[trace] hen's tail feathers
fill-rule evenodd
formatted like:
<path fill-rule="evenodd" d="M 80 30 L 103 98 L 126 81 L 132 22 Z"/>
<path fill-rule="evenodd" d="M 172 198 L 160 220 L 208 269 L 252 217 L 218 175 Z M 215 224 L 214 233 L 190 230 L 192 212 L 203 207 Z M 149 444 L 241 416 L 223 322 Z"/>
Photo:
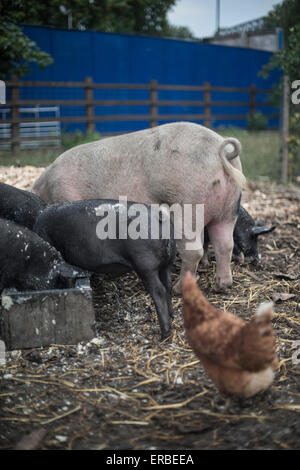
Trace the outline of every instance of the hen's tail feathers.
<path fill-rule="evenodd" d="M 273 329 L 271 321 L 273 317 L 274 313 L 273 306 L 273 302 L 263 302 L 265 303 L 261 303 L 257 309 L 256 313 L 252 320 L 256 325 L 257 330 L 257 334 L 261 336 L 262 337 L 267 336 L 271 334 L 273 334 Z"/>
<path fill-rule="evenodd" d="M 241 334 L 240 358 L 242 366 L 251 371 L 259 371 L 271 365 L 275 370 L 278 362 L 275 351 L 275 341 L 272 323 L 271 322 L 274 313 L 273 308 L 273 303 L 263 303 L 258 308 L 256 313 L 245 326 Z"/>
<path fill-rule="evenodd" d="M 264 302 L 259 305 L 255 316 L 255 321 L 258 323 L 270 322 L 273 318 L 274 312 L 273 306 L 274 306 L 273 302 Z"/>
<path fill-rule="evenodd" d="M 231 176 L 238 186 L 242 189 L 246 187 L 246 179 L 242 172 L 233 166 L 230 161 L 237 157 L 241 152 L 241 143 L 236 138 L 230 137 L 232 138 L 225 138 L 221 144 L 219 148 L 219 155 L 221 159 L 226 172 Z M 225 147 L 229 144 L 233 145 L 234 150 L 230 152 L 226 151 Z"/>

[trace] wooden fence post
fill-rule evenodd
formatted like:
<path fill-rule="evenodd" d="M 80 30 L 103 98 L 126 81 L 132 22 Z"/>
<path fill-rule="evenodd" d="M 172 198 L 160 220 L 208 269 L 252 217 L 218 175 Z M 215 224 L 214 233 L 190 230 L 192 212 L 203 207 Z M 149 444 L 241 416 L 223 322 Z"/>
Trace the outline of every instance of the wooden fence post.
<path fill-rule="evenodd" d="M 289 88 L 289 78 L 286 74 L 283 78 L 283 89 L 282 108 L 281 117 L 282 115 L 281 130 L 280 134 L 281 142 L 281 182 L 286 185 L 288 181 L 288 146 L 289 124 L 289 101 L 290 97 Z"/>
<path fill-rule="evenodd" d="M 204 82 L 203 85 L 204 88 L 203 93 L 203 97 L 204 105 L 203 103 L 204 115 L 204 126 L 211 128 L 211 86 L 210 82 Z"/>
<path fill-rule="evenodd" d="M 20 87 L 18 81 L 18 77 L 15 75 L 11 76 L 13 84 L 11 86 L 11 117 L 12 121 L 11 128 L 11 140 L 12 144 L 11 147 L 12 153 L 15 157 L 17 155 L 20 149 L 20 122 L 13 122 L 20 118 L 19 109 L 19 105 L 18 103 L 20 95 Z"/>
<path fill-rule="evenodd" d="M 93 134 L 95 131 L 94 110 L 94 96 L 93 79 L 90 77 L 86 77 L 84 81 L 85 85 L 85 98 L 88 102 L 85 107 L 86 111 L 87 122 L 86 125 L 86 130 L 87 134 Z"/>
<path fill-rule="evenodd" d="M 249 109 L 250 117 L 253 118 L 255 114 L 256 110 L 256 97 L 257 89 L 255 84 L 252 84 L 250 87 L 250 94 L 249 105 Z"/>
<path fill-rule="evenodd" d="M 158 124 L 158 83 L 156 79 L 154 79 L 150 81 L 150 127 L 156 127 Z"/>

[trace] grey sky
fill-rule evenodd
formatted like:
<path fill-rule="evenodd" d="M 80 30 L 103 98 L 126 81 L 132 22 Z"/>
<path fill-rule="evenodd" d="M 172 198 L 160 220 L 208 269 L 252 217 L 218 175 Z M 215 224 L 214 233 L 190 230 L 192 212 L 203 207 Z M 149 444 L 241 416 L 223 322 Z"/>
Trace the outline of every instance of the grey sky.
<path fill-rule="evenodd" d="M 188 26 L 196 37 L 205 37 L 213 35 L 216 29 L 216 0 L 177 0 L 177 5 L 168 13 L 168 18 L 171 24 L 179 26 Z M 220 0 L 221 9 L 220 18 L 220 27 L 226 27 L 233 26 L 237 24 L 255 19 L 265 15 L 270 11 L 275 4 L 282 3 L 278 0 Z"/>

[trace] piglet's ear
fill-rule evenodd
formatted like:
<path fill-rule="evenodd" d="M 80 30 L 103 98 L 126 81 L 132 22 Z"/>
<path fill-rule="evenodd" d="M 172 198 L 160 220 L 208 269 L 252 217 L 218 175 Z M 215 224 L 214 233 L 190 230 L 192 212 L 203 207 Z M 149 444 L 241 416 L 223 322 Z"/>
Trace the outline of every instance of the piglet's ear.
<path fill-rule="evenodd" d="M 276 226 L 269 227 L 254 225 L 251 230 L 253 235 L 259 236 L 257 235 L 259 235 L 268 233 L 273 231 L 276 227 Z"/>

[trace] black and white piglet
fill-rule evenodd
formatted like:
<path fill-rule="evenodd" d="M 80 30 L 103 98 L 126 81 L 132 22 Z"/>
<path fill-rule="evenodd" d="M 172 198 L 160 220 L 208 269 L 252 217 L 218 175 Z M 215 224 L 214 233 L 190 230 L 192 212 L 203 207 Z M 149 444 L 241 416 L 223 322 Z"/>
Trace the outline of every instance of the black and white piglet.
<path fill-rule="evenodd" d="M 238 257 L 239 261 L 243 264 L 245 259 L 249 262 L 260 262 L 260 257 L 258 249 L 258 236 L 271 232 L 276 228 L 275 226 L 269 227 L 265 227 L 263 220 L 255 221 L 244 207 L 240 206 L 238 215 L 233 234 L 234 245 L 233 250 L 233 254 Z M 202 259 L 202 264 L 207 266 L 209 263 L 207 257 L 207 250 L 209 239 L 207 230 L 205 228 L 204 245 L 204 255 Z"/>
<path fill-rule="evenodd" d="M 71 266 L 65 262 L 59 252 L 52 246 L 26 227 L 19 225 L 12 221 L 0 218 L 0 295 L 4 288 L 15 288 L 20 291 L 27 290 L 37 290 L 63 288 L 72 287 L 76 278 L 88 275 L 82 270 L 76 267 Z"/>
<path fill-rule="evenodd" d="M 10 185 L 4 183 L 0 183 L 0 217 L 6 219 L 11 220 L 21 225 L 32 229 L 36 219 L 41 212 L 46 207 L 46 203 L 36 195 L 30 192 L 16 188 Z"/>
<path fill-rule="evenodd" d="M 163 338 L 169 335 L 171 326 L 170 319 L 173 314 L 171 298 L 172 294 L 171 269 L 174 260 L 176 248 L 173 225 L 170 221 L 170 237 L 166 238 L 151 239 L 151 229 L 153 221 L 151 217 L 151 207 L 144 204 L 139 204 L 145 214 L 140 229 L 146 233 L 146 239 L 140 238 L 135 239 L 130 236 L 126 236 L 127 232 L 137 219 L 137 214 L 131 216 L 134 202 L 122 202 L 115 200 L 95 199 L 97 200 L 86 200 L 48 206 L 37 219 L 34 229 L 39 235 L 58 249 L 66 261 L 87 270 L 97 273 L 108 273 L 120 275 L 133 270 L 139 275 L 154 301 Z M 99 238 L 99 223 L 103 222 L 109 213 L 115 223 L 116 229 L 115 238 L 110 235 L 104 240 L 105 235 Z M 162 217 L 158 215 L 156 222 L 161 229 Z M 122 226 L 122 231 L 126 234 L 119 232 L 119 226 Z"/>

